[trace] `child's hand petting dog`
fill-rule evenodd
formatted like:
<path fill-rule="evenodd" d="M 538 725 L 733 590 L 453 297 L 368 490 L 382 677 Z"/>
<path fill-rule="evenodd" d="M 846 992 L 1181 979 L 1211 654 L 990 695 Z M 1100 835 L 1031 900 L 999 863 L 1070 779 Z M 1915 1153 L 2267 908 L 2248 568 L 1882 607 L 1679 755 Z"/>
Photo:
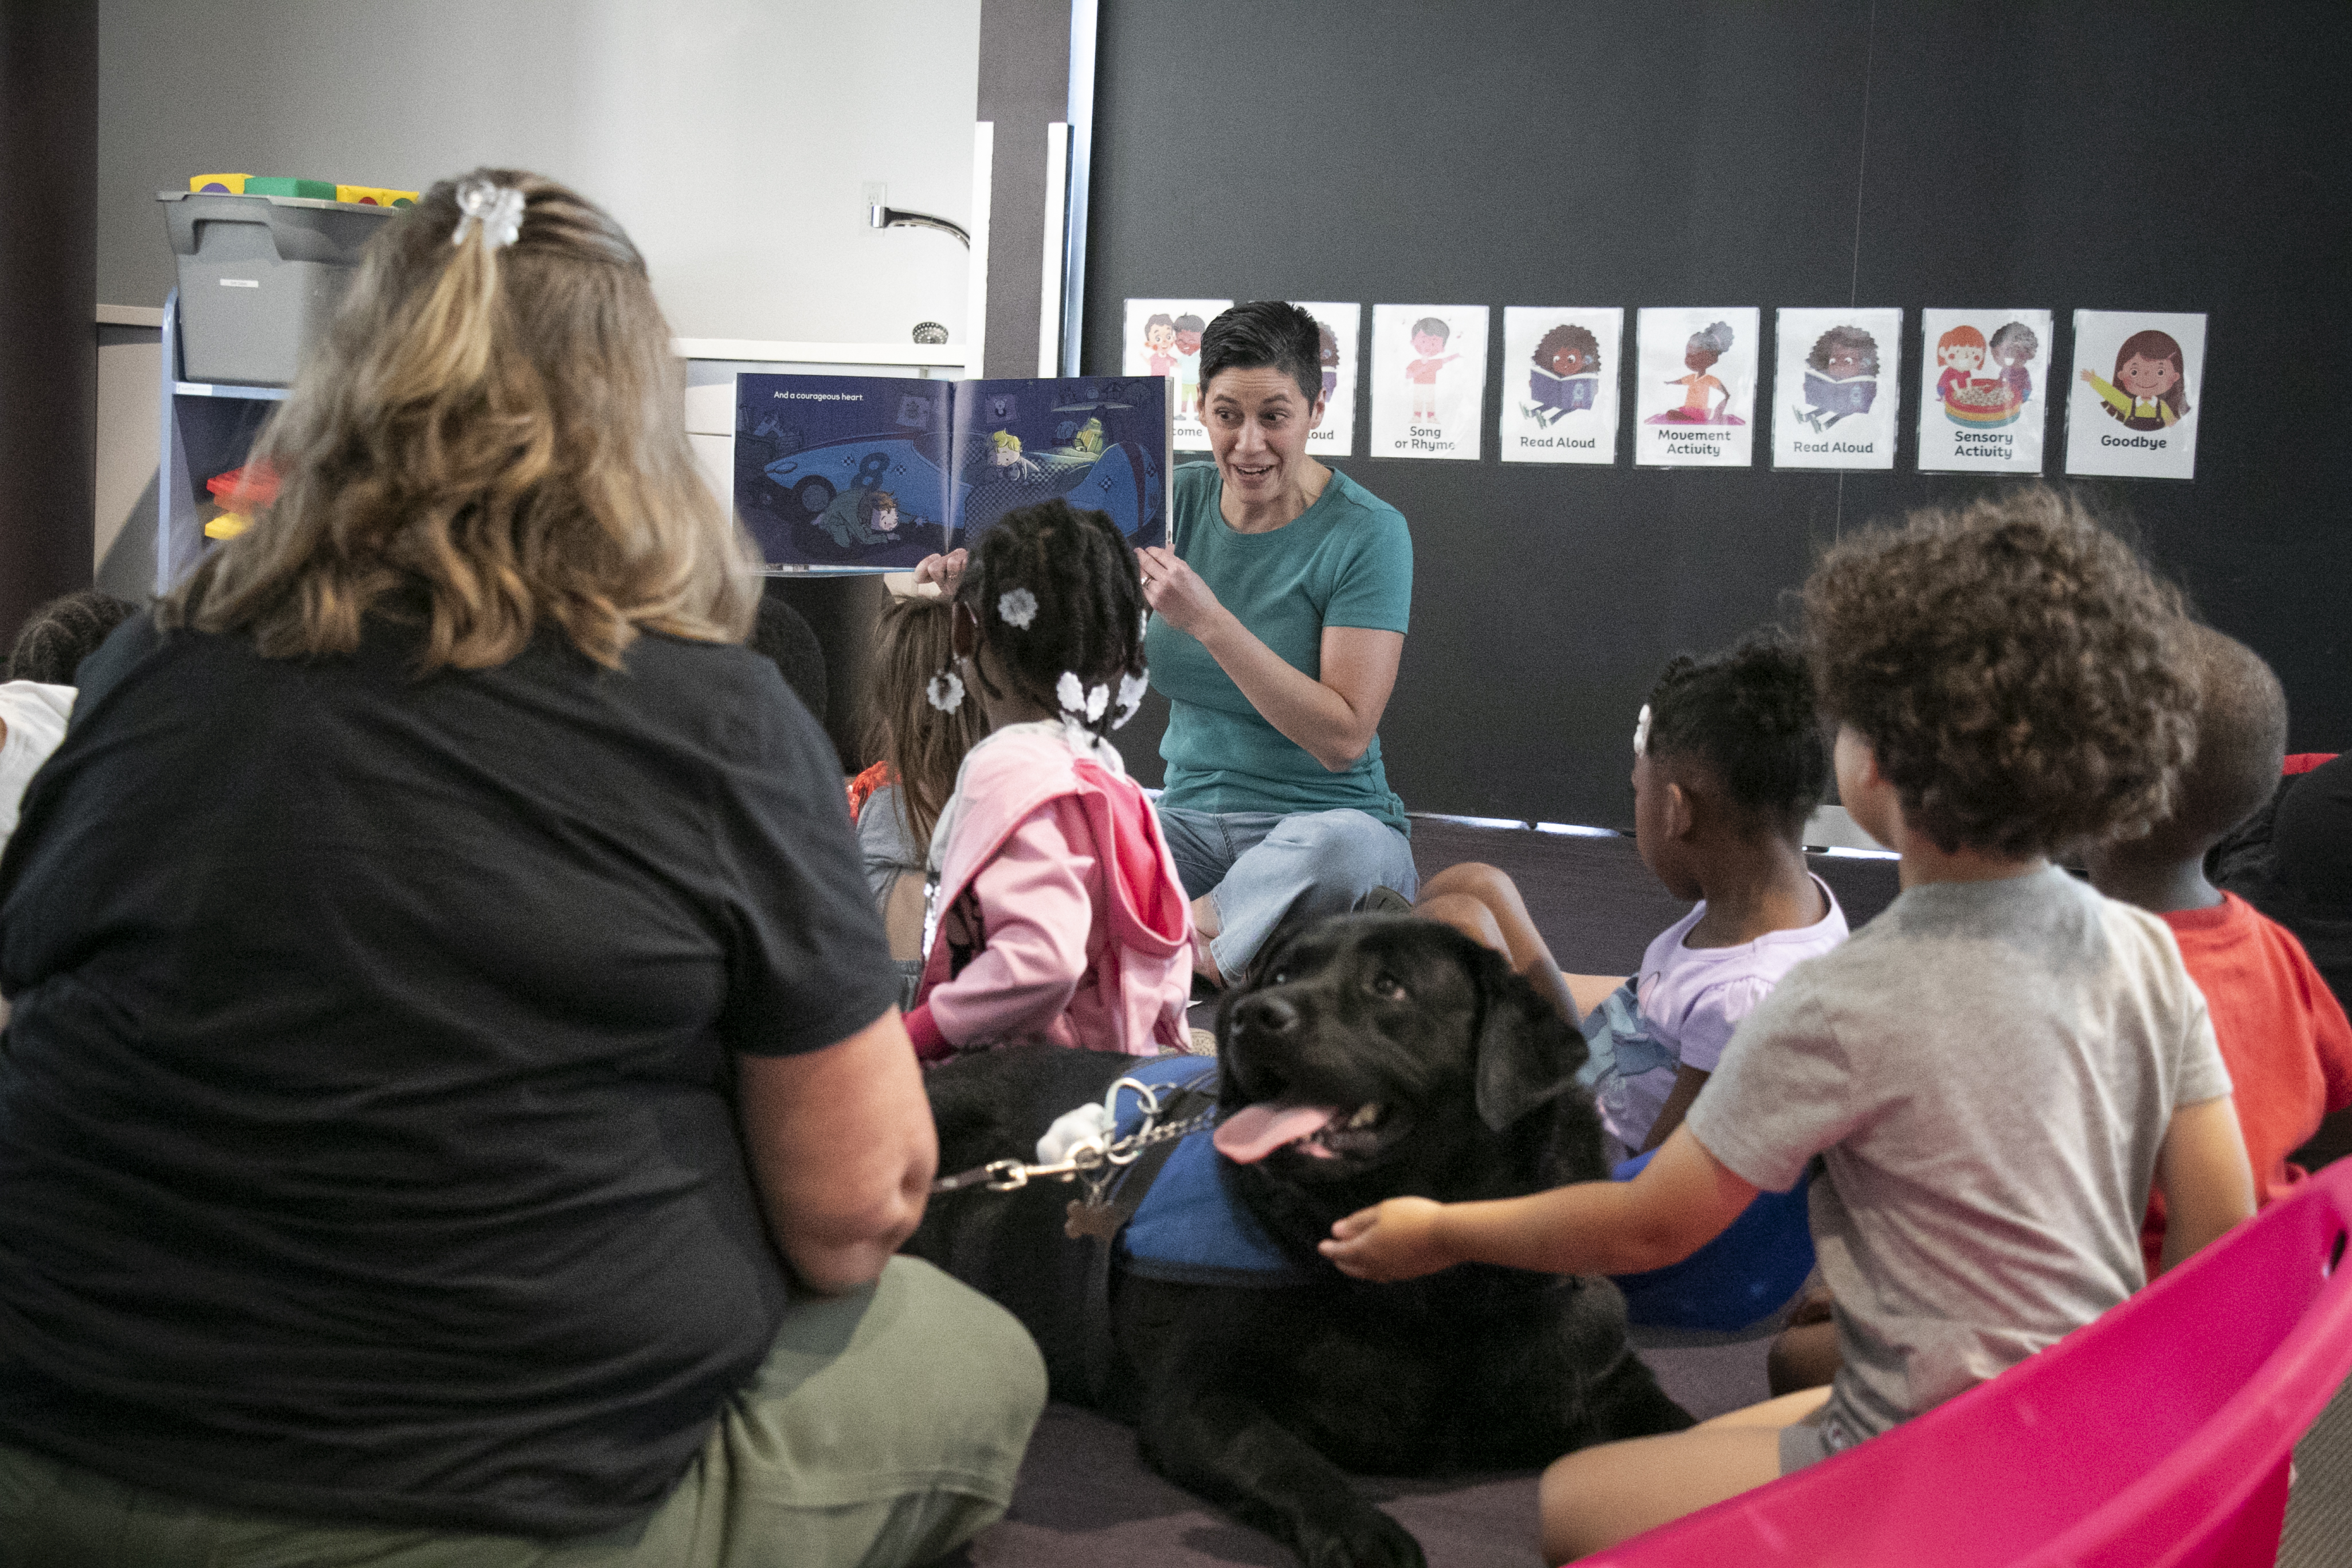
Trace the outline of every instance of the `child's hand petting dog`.
<path fill-rule="evenodd" d="M 1348 1215 L 1333 1223 L 1332 1238 L 1320 1241 L 1318 1249 L 1345 1275 L 1381 1283 L 1415 1278 L 1445 1268 L 1457 1261 L 1443 1245 L 1438 1227 L 1444 1205 L 1419 1196 L 1399 1196 Z"/>

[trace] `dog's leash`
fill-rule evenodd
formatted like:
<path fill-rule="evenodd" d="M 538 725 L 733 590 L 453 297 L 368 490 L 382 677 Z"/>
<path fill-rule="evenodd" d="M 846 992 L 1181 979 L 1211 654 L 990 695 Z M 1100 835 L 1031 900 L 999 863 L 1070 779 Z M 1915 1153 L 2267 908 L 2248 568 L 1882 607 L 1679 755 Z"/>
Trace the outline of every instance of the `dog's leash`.
<path fill-rule="evenodd" d="M 999 1193 L 1020 1191 L 1032 1181 L 1086 1179 L 1090 1191 L 1098 1191 L 1117 1169 L 1131 1164 L 1153 1146 L 1180 1139 L 1213 1122 L 1214 1105 L 1189 1118 L 1163 1123 L 1158 1120 L 1164 1106 L 1163 1092 L 1171 1100 L 1188 1085 L 1150 1086 L 1123 1076 L 1112 1084 L 1105 1100 L 1112 1103 L 1120 1089 L 1133 1089 L 1141 1102 L 1144 1121 L 1134 1133 L 1117 1139 L 1087 1138 L 1077 1142 L 1063 1159 L 1050 1163 L 1025 1163 L 1014 1158 L 1001 1159 L 934 1181 L 929 1191 L 936 1195 L 979 1186 Z"/>

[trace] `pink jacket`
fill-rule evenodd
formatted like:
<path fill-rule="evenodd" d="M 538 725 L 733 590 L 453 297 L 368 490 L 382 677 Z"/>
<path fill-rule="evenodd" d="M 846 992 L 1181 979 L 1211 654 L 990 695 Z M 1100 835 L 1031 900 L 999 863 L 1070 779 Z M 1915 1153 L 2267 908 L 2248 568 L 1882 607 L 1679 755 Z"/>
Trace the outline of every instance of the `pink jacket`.
<path fill-rule="evenodd" d="M 969 754 L 957 787 L 962 799 L 941 854 L 935 924 L 908 1028 L 919 1056 L 931 1060 L 968 1048 L 1028 1038 L 1141 1056 L 1184 1047 L 1192 970 L 1190 909 L 1174 862 L 1139 787 L 1116 768 L 1075 753 L 1055 727 L 1041 724 L 997 732 Z"/>

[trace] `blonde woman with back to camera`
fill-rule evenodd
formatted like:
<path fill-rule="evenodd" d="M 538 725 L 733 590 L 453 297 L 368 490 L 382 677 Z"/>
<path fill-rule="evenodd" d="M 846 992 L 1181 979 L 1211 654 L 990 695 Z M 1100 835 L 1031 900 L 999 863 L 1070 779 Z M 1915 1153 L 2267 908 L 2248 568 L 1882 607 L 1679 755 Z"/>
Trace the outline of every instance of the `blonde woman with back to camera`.
<path fill-rule="evenodd" d="M 599 208 L 537 175 L 488 170 L 438 185 L 371 246 L 348 301 L 255 453 L 281 477 L 278 499 L 157 608 L 82 667 L 77 725 L 29 792 L 0 895 L 0 982 L 14 1005 L 0 1092 L 0 1562 L 734 1564 L 925 1562 L 1000 1514 L 1045 1390 L 1035 1350 L 1008 1315 L 894 1248 L 918 1222 L 936 1158 L 931 1127 L 828 743 L 767 662 L 740 647 L 757 591 L 740 539 L 694 469 L 679 418 L 681 378 L 638 251 Z"/>

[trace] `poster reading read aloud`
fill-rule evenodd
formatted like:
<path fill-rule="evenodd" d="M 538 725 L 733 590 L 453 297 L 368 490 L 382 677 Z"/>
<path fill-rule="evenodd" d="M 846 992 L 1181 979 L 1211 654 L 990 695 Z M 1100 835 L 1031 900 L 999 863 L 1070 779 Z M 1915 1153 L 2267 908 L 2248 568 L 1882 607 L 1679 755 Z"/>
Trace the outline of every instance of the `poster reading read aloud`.
<path fill-rule="evenodd" d="M 1640 466 L 1749 466 L 1751 458 L 1760 313 L 1756 307 L 1737 308 L 1643 308 L 1638 313 L 1634 458 Z"/>
<path fill-rule="evenodd" d="M 1778 310 L 1776 369 L 1771 418 L 1773 466 L 1777 468 L 1892 469 L 1897 417 L 1902 310 L 1888 308 L 1784 308 Z"/>
<path fill-rule="evenodd" d="M 1547 308 L 1510 306 L 1505 310 L 1505 343 L 1501 358 L 1500 457 L 1504 462 L 1612 464 L 1616 458 L 1622 308 Z"/>
<path fill-rule="evenodd" d="M 1357 303 L 1295 302 L 1315 319 L 1318 328 L 1322 395 L 1326 405 L 1320 425 L 1308 434 L 1307 451 L 1316 456 L 1353 457 L 1355 452 L 1357 366 L 1360 352 L 1360 305 Z"/>
<path fill-rule="evenodd" d="M 2053 317 L 2047 310 L 1923 310 L 1918 467 L 1923 471 L 2041 472 L 2049 391 L 2049 361 Z"/>
<path fill-rule="evenodd" d="M 1372 457 L 1474 460 L 1480 458 L 1488 311 L 1485 305 L 1431 306 L 1375 304 L 1371 352 L 1372 403 L 1370 453 Z"/>
<path fill-rule="evenodd" d="M 1202 333 L 1208 321 L 1234 303 L 1228 300 L 1127 300 L 1122 356 L 1122 374 L 1171 376 L 1176 450 L 1207 451 L 1210 446 L 1198 415 L 1198 371 Z"/>
<path fill-rule="evenodd" d="M 2078 310 L 2074 316 L 2074 374 L 2067 387 L 2066 473 L 2071 476 L 2107 476 L 2189 479 L 2194 476 L 2197 433 L 2196 409 L 2202 394 L 2207 316 L 2201 313 L 2161 313 Z"/>

